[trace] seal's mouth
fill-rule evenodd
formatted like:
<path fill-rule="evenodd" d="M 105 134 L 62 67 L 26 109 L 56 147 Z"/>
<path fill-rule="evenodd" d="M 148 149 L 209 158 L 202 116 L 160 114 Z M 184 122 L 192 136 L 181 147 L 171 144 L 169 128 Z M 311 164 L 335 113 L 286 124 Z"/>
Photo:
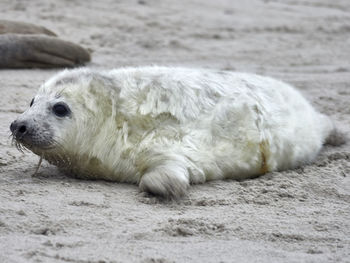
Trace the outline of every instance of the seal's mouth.
<path fill-rule="evenodd" d="M 53 138 L 52 132 L 48 129 L 44 129 L 38 126 L 32 124 L 26 121 L 17 121 L 17 120 L 11 123 L 10 129 L 12 133 L 12 142 L 16 147 L 19 151 L 23 152 L 23 150 L 27 149 L 32 151 L 36 153 L 51 149 L 57 147 L 57 142 Z"/>
<path fill-rule="evenodd" d="M 20 138 L 16 138 L 13 134 L 11 135 L 12 139 L 12 145 L 14 145 L 19 151 L 24 152 L 24 150 L 29 150 L 39 155 L 41 155 L 41 152 L 46 151 L 52 150 L 52 149 L 56 148 L 56 144 L 54 143 L 48 145 L 46 144 L 35 144 L 29 143 Z"/>

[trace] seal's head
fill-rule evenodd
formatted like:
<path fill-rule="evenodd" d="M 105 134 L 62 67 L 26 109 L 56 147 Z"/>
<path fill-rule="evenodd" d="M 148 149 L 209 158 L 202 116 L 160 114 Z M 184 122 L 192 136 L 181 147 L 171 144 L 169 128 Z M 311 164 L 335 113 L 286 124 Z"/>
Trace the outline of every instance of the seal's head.
<path fill-rule="evenodd" d="M 67 166 L 67 162 L 71 163 L 73 158 L 85 158 L 91 160 L 91 156 L 95 155 L 92 142 L 103 144 L 95 139 L 101 131 L 101 128 L 113 114 L 115 106 L 114 98 L 117 97 L 118 90 L 110 78 L 102 73 L 93 72 L 87 69 L 79 69 L 77 70 L 63 71 L 49 80 L 41 86 L 38 92 L 32 100 L 28 109 L 23 113 L 11 124 L 10 128 L 16 145 L 18 149 L 26 148 L 57 166 Z M 80 159 L 79 166 L 85 166 Z M 108 134 L 103 137 L 108 141 Z M 99 145 L 99 149 L 103 145 Z"/>
<path fill-rule="evenodd" d="M 62 136 L 62 131 L 66 129 L 73 115 L 71 108 L 68 101 L 66 101 L 64 97 L 58 93 L 48 93 L 40 92 L 30 101 L 30 107 L 13 122 L 11 124 L 10 129 L 15 140 L 16 144 L 19 148 L 23 146 L 37 153 L 43 151 L 47 151 L 55 147 L 59 144 L 59 140 Z"/>

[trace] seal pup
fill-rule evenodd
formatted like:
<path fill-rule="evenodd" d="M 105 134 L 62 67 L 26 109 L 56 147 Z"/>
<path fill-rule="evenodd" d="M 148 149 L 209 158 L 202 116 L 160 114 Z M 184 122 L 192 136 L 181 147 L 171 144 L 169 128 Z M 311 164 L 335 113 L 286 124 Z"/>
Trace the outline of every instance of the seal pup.
<path fill-rule="evenodd" d="M 66 70 L 53 77 L 43 84 L 31 102 L 29 108 L 12 123 L 10 128 L 17 146 L 26 148 L 72 175 L 82 178 L 101 179 L 138 184 L 141 190 L 157 195 L 174 198 L 184 195 L 190 184 L 202 183 L 209 180 L 229 178 L 236 179 L 250 178 L 269 172 L 294 168 L 314 160 L 322 146 L 335 130 L 334 126 L 328 117 L 316 111 L 297 90 L 287 84 L 277 80 L 252 74 L 194 69 L 158 67 L 143 67 L 139 68 L 124 68 L 101 72 L 84 68 L 73 70 Z"/>
<path fill-rule="evenodd" d="M 0 68 L 45 68 L 68 67 L 72 67 L 76 65 L 80 65 L 90 61 L 90 54 L 83 48 L 76 44 L 56 38 L 56 34 L 46 28 L 27 23 L 10 21 L 4 20 L 0 20 Z"/>

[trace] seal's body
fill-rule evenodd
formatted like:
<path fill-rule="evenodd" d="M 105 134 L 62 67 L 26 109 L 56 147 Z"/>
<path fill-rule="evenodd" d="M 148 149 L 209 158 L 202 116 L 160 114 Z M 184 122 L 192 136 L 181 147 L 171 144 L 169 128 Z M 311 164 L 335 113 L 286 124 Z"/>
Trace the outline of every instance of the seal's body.
<path fill-rule="evenodd" d="M 5 20 L 0 20 L 0 68 L 46 68 L 67 67 L 71 67 L 85 63 L 91 60 L 89 52 L 80 46 L 73 43 L 55 38 L 56 34 L 46 28 L 32 24 Z"/>
<path fill-rule="evenodd" d="M 184 194 L 189 183 L 202 183 L 208 180 L 227 178 L 240 179 L 252 177 L 273 171 L 293 168 L 312 161 L 333 129 L 331 121 L 325 116 L 315 111 L 299 92 L 285 83 L 269 78 L 250 74 L 216 71 L 158 67 L 146 67 L 144 68 L 126 68 L 103 72 L 98 72 L 85 69 L 65 71 L 53 77 L 42 86 L 32 102 L 32 106 L 13 123 L 11 128 L 18 142 L 50 162 L 79 177 L 112 180 L 122 182 L 138 183 L 141 189 L 159 195 L 176 197 Z"/>

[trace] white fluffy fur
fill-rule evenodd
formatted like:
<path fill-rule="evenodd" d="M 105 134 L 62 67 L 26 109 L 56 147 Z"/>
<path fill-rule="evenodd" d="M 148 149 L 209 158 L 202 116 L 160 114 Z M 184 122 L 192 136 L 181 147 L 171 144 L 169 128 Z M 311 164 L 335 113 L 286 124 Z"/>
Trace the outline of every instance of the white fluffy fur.
<path fill-rule="evenodd" d="M 42 86 L 35 98 L 35 104 L 25 114 L 44 114 L 54 130 L 54 137 L 60 146 L 50 150 L 32 150 L 48 160 L 68 170 L 78 176 L 88 178 L 96 178 L 126 182 L 138 183 L 142 190 L 165 196 L 177 197 L 184 194 L 190 183 L 202 183 L 208 180 L 227 178 L 241 179 L 259 175 L 267 172 L 293 168 L 313 160 L 333 128 L 331 121 L 325 116 L 315 111 L 299 92 L 285 83 L 266 77 L 251 74 L 179 68 L 151 67 L 142 68 L 125 68 L 104 72 L 98 72 L 87 69 L 65 71 L 53 77 Z M 68 118 L 51 117 L 52 112 L 43 110 L 59 100 L 68 104 L 72 111 L 72 116 Z"/>

